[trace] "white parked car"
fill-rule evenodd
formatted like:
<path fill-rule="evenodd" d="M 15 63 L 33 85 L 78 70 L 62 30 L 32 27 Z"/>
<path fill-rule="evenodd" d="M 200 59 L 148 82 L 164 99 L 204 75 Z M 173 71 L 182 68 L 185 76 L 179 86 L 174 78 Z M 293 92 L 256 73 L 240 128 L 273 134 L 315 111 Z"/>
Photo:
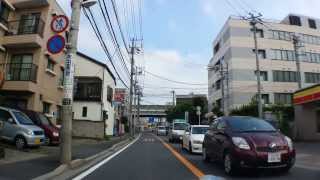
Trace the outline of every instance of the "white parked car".
<path fill-rule="evenodd" d="M 208 131 L 209 127 L 208 125 L 192 125 L 188 127 L 185 132 L 182 139 L 182 145 L 181 147 L 186 149 L 191 153 L 202 153 L 202 146 L 204 138 L 205 133 Z"/>

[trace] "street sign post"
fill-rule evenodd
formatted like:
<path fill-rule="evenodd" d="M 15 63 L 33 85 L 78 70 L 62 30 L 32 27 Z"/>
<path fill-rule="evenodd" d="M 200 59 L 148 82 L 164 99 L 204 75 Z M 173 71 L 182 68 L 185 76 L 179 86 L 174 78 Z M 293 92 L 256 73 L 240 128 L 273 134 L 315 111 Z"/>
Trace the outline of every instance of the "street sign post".
<path fill-rule="evenodd" d="M 53 32 L 58 33 L 64 32 L 68 27 L 69 25 L 69 20 L 67 16 L 63 15 L 57 15 L 59 16 L 55 16 L 51 22 L 51 28 Z"/>
<path fill-rule="evenodd" d="M 65 38 L 63 36 L 59 35 L 55 35 L 53 36 L 48 40 L 47 45 L 47 49 L 50 53 L 54 54 L 58 54 L 58 53 L 62 52 L 65 47 Z"/>

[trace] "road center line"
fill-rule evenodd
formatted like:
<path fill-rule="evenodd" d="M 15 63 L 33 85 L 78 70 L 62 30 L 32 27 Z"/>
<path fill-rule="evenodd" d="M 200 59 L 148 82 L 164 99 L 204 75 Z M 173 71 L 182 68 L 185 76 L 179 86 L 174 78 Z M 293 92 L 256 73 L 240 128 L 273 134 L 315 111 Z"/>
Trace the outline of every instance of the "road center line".
<path fill-rule="evenodd" d="M 201 177 L 205 175 L 203 172 L 194 165 L 188 160 L 185 158 L 173 148 L 167 143 L 165 142 L 160 138 L 156 136 L 159 140 L 173 155 L 184 165 L 196 176 L 200 179 Z"/>
<path fill-rule="evenodd" d="M 115 153 L 103 160 L 97 164 L 88 169 L 72 179 L 73 180 L 80 180 L 84 178 L 93 172 L 100 167 L 105 164 L 118 155 L 132 145 L 141 137 L 141 133 L 136 139 L 129 144 L 124 147 Z"/>

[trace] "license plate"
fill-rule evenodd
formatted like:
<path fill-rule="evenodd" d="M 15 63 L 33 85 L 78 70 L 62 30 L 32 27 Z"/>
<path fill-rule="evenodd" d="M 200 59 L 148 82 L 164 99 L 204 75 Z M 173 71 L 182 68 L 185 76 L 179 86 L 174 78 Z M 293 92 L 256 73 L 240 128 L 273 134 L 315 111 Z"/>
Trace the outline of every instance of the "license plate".
<path fill-rule="evenodd" d="M 268 153 L 268 163 L 281 162 L 281 153 Z"/>
<path fill-rule="evenodd" d="M 35 144 L 40 144 L 40 139 L 38 138 L 36 139 L 35 140 Z"/>

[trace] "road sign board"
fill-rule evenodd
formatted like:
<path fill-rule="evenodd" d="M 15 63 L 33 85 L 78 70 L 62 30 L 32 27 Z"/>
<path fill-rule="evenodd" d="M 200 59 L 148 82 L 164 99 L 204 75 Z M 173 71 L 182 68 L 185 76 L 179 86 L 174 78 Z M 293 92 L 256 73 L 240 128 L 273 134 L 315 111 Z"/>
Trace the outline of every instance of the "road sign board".
<path fill-rule="evenodd" d="M 63 15 L 58 15 L 54 17 L 51 22 L 51 27 L 52 31 L 56 33 L 60 33 L 65 31 L 69 25 L 69 20 L 67 16 Z"/>
<path fill-rule="evenodd" d="M 63 36 L 59 35 L 55 35 L 53 36 L 48 40 L 47 45 L 47 49 L 50 53 L 55 54 L 57 54 L 61 52 L 65 47 L 65 40 Z"/>

